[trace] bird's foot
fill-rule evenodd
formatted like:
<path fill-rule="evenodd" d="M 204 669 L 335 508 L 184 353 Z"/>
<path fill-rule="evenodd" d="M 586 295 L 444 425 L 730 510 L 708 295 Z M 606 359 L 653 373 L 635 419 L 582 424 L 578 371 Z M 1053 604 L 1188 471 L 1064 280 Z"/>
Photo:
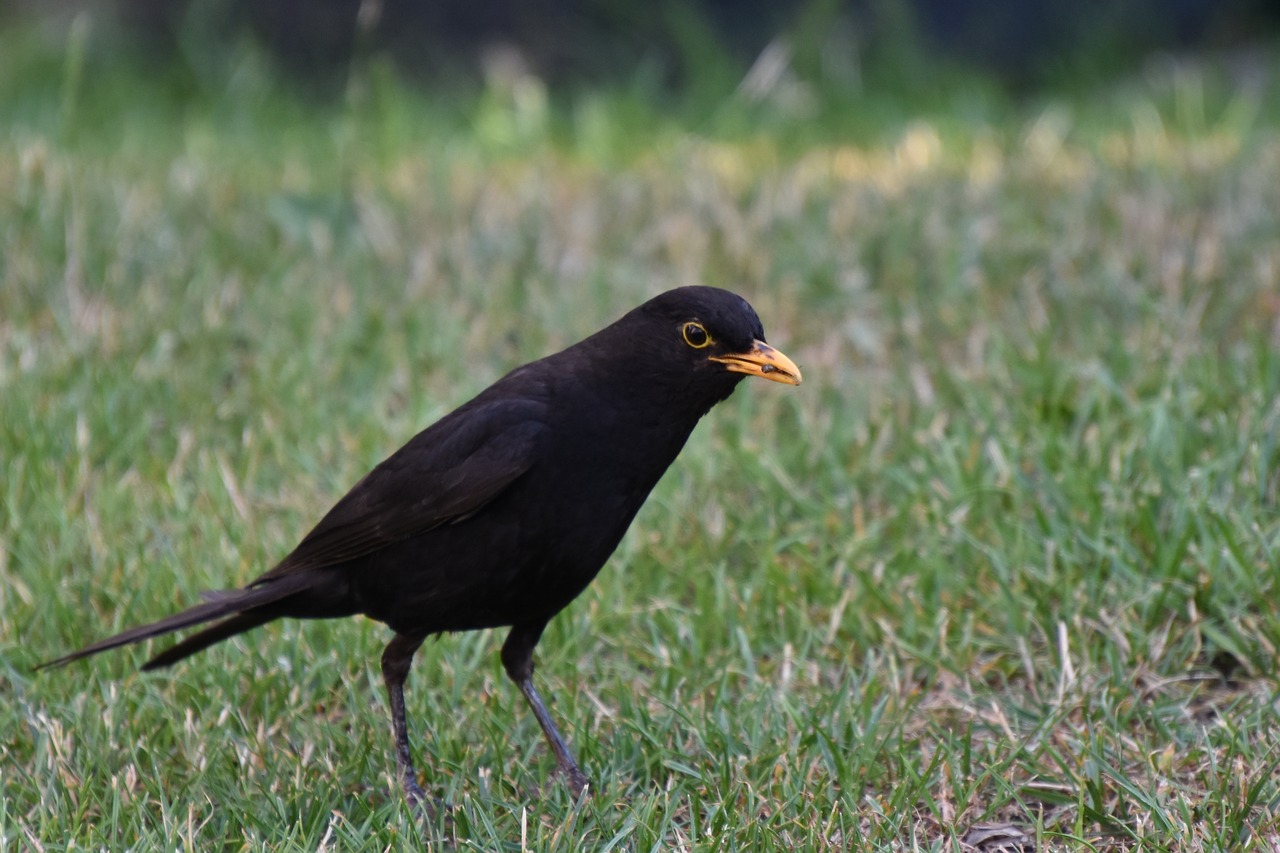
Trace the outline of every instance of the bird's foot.
<path fill-rule="evenodd" d="M 561 777 L 576 800 L 582 799 L 585 793 L 589 793 L 591 788 L 590 780 L 581 771 L 576 765 L 565 765 L 557 768 L 554 775 Z"/>
<path fill-rule="evenodd" d="M 450 809 L 447 803 L 426 793 L 413 777 L 405 777 L 403 781 L 403 790 L 406 802 L 417 815 L 425 820 L 433 820 L 441 813 L 447 814 Z"/>

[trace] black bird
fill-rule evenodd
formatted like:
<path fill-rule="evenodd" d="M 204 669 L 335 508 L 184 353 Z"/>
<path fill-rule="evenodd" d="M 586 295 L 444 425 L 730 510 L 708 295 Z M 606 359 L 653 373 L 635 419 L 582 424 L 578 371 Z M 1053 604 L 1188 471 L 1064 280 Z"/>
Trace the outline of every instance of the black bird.
<path fill-rule="evenodd" d="M 398 769 L 406 799 L 429 808 L 412 764 L 402 690 L 415 652 L 430 634 L 511 626 L 500 656 L 505 669 L 527 700 L 575 797 L 588 785 L 533 685 L 533 651 L 547 623 L 588 585 L 610 556 L 645 499 L 681 449 L 699 419 L 749 375 L 799 385 L 801 373 L 789 358 L 766 344 L 761 322 L 748 302 L 733 293 L 710 287 L 683 287 L 657 296 L 597 333 L 563 351 L 518 368 L 422 432 L 361 479 L 279 564 L 241 589 L 206 593 L 204 603 L 159 621 L 129 630 L 42 665 L 52 666 L 199 624 L 214 623 L 147 661 L 144 671 L 168 666 L 215 643 L 281 617 L 328 618 L 363 614 L 387 624 L 395 633 L 380 659 L 393 721 Z"/>

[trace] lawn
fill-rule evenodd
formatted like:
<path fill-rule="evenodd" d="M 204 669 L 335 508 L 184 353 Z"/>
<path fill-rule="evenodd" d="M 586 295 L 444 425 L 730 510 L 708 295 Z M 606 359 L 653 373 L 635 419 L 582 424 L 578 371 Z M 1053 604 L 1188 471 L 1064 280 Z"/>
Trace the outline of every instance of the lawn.
<path fill-rule="evenodd" d="M 332 103 L 288 93 L 247 54 L 183 86 L 77 49 L 0 47 L 0 338 L 0 849 L 406 849 L 447 842 L 460 850 L 963 850 L 989 832 L 1026 833 L 1026 850 L 1280 850 L 1280 723 L 1275 662 L 1280 641 L 1280 52 L 1149 62 L 1127 77 L 1014 103 L 963 82 L 917 110 L 868 93 L 801 103 L 726 101 L 702 118 L 625 90 L 547 99 L 535 80 L 431 99 L 374 65 Z M 772 341 L 805 371 L 801 388 L 749 382 L 704 421 L 594 585 L 552 623 L 538 650 L 539 685 L 596 789 L 583 804 L 543 780 L 552 763 L 535 722 L 499 664 L 500 631 L 447 636 L 423 646 L 408 685 L 409 722 L 425 786 L 455 808 L 424 832 L 399 796 L 378 658 L 389 632 L 370 620 L 272 624 L 158 674 L 138 675 L 143 648 L 35 674 L 35 663 L 246 581 L 272 565 L 376 461 L 512 367 L 580 339 L 658 291 L 693 282 L 727 286 L 750 298 Z"/>

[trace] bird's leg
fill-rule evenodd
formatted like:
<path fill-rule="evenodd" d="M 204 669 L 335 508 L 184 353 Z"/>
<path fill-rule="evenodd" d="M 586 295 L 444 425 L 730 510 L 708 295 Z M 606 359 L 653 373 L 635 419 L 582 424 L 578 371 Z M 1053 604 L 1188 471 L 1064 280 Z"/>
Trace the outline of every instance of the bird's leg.
<path fill-rule="evenodd" d="M 505 642 L 501 654 L 502 662 L 508 675 L 519 688 L 533 712 L 555 757 L 557 765 L 556 772 L 564 777 L 574 797 L 580 797 L 589 784 L 555 725 L 532 682 L 534 668 L 533 651 L 545 626 L 544 624 L 514 627 Z"/>
<path fill-rule="evenodd" d="M 403 686 L 411 666 L 413 656 L 425 638 L 397 634 L 384 650 L 381 660 L 382 672 L 388 695 L 394 732 L 397 767 L 406 799 L 411 806 L 424 808 L 431 811 L 431 804 L 417 781 L 409 745 L 404 701 Z"/>

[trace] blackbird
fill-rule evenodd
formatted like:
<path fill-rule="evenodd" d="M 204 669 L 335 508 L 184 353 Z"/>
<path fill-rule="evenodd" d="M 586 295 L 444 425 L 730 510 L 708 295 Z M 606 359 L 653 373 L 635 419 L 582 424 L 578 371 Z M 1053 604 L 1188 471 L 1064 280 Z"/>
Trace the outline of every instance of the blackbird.
<path fill-rule="evenodd" d="M 159 621 L 128 630 L 42 665 L 53 666 L 195 625 L 213 623 L 147 661 L 143 671 L 168 666 L 215 643 L 281 617 L 328 618 L 365 614 L 395 631 L 380 660 L 391 711 L 399 777 L 409 803 L 431 808 L 417 780 L 408 742 L 403 687 L 415 652 L 430 634 L 510 626 L 500 657 L 506 672 L 524 695 L 573 794 L 580 797 L 588 783 L 533 685 L 533 650 L 549 620 L 582 592 L 610 556 L 645 499 L 681 449 L 699 419 L 750 375 L 799 386 L 802 374 L 789 358 L 766 344 L 760 320 L 746 300 L 726 290 L 697 286 L 674 289 L 651 299 L 601 331 L 562 351 L 516 369 L 417 435 L 358 482 L 280 563 L 241 589 L 206 593 L 203 603 Z"/>

